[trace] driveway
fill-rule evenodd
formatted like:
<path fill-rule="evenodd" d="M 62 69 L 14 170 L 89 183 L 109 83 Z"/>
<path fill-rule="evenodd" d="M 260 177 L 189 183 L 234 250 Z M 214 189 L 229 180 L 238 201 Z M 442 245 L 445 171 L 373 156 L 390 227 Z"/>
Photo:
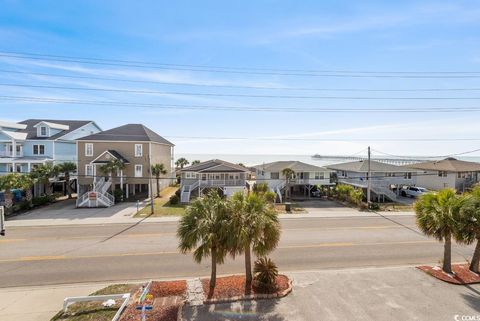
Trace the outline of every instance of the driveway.
<path fill-rule="evenodd" d="M 419 320 L 454 321 L 456 315 L 478 317 L 465 320 L 480 320 L 480 285 L 466 286 L 451 285 L 435 279 L 412 267 L 397 267 L 395 268 L 381 268 L 338 270 L 290 274 L 294 279 L 294 291 L 288 296 L 280 300 L 247 301 L 239 303 L 209 305 L 196 308 L 185 307 L 183 320 L 193 321 L 240 320 L 298 321 L 329 320 Z"/>
<path fill-rule="evenodd" d="M 69 224 L 84 220 L 103 221 L 110 221 L 112 222 L 124 220 L 127 218 L 131 218 L 137 211 L 137 204 L 133 202 L 126 202 L 120 203 L 108 208 L 75 208 L 75 199 L 70 200 L 65 200 L 35 209 L 23 214 L 9 218 L 8 222 L 18 222 L 27 221 L 32 222 L 51 221 L 53 220 L 59 223 Z M 139 202 L 139 208 L 141 209 L 145 206 L 145 202 Z"/>

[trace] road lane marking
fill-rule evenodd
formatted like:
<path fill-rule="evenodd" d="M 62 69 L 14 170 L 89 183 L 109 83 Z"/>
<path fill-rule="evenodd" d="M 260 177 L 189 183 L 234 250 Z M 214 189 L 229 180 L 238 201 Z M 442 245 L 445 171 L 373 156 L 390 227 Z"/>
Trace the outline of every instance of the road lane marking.
<path fill-rule="evenodd" d="M 6 263 L 28 261 L 39 261 L 62 260 L 87 259 L 102 258 L 123 257 L 156 255 L 172 255 L 181 254 L 180 252 L 174 251 L 164 251 L 162 252 L 137 252 L 129 253 L 107 254 L 76 256 L 36 256 L 6 259 L 1 259 L 0 263 Z M 276 249 L 312 248 L 331 247 L 352 247 L 365 246 L 388 245 L 402 245 L 423 244 L 438 243 L 438 241 L 432 240 L 419 240 L 415 241 L 404 241 L 382 242 L 372 242 L 362 243 L 344 242 L 322 243 L 303 245 L 291 245 L 281 246 Z"/>
<path fill-rule="evenodd" d="M 22 242 L 27 240 L 25 239 L 6 239 L 4 240 L 0 240 L 0 243 L 9 243 Z"/>
<path fill-rule="evenodd" d="M 281 230 L 284 231 L 291 231 L 316 230 L 334 230 L 355 229 L 385 229 L 396 228 L 401 229 L 407 227 L 412 228 L 416 228 L 416 226 L 414 225 L 407 226 L 393 225 L 385 225 L 381 226 L 356 226 L 350 227 L 352 226 L 340 227 L 320 227 L 294 228 L 286 228 Z"/>

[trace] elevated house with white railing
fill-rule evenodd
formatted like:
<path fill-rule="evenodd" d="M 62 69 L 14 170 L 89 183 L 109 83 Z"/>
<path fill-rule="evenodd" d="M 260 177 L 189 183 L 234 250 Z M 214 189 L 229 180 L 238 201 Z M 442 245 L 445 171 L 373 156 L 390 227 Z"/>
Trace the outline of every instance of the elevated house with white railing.
<path fill-rule="evenodd" d="M 79 195 L 77 201 L 77 207 L 109 207 L 115 204 L 114 191 L 120 193 L 123 198 L 146 198 L 152 195 L 156 195 L 157 189 L 156 180 L 151 171 L 152 165 L 163 164 L 167 174 L 160 176 L 158 188 L 162 189 L 174 182 L 175 178 L 173 159 L 174 145 L 170 142 L 142 124 L 128 124 L 78 139 L 77 142 Z M 116 160 L 123 163 L 123 168 L 119 169 L 114 173 L 108 173 L 102 172 L 102 166 L 112 160 Z"/>
<path fill-rule="evenodd" d="M 37 166 L 47 163 L 58 164 L 66 162 L 77 162 L 76 151 L 76 139 L 102 131 L 94 121 L 70 120 L 29 119 L 18 123 L 12 122 L 0 121 L 0 175 L 13 172 L 20 173 L 28 173 Z M 42 193 L 43 184 L 36 184 L 34 191 L 35 195 Z M 74 184 L 75 175 L 71 175 L 72 182 L 64 182 Z"/>
<path fill-rule="evenodd" d="M 241 191 L 245 191 L 247 187 L 247 180 L 250 170 L 243 166 L 216 159 L 207 161 L 187 167 L 180 170 L 181 180 L 181 202 L 186 203 L 190 202 L 191 197 L 201 195 L 205 190 L 214 188 L 220 191 L 223 195 L 230 196 L 236 192 Z"/>
<path fill-rule="evenodd" d="M 371 160 L 370 162 L 372 201 L 382 202 L 387 200 L 396 201 L 402 186 L 412 186 L 416 184 L 416 170 L 409 168 Z M 362 188 L 365 193 L 368 185 L 368 160 L 355 161 L 325 166 L 328 168 L 336 171 L 338 183 L 348 184 L 358 188 Z"/>
<path fill-rule="evenodd" d="M 431 190 L 439 190 L 445 188 L 453 188 L 460 192 L 462 192 L 470 188 L 474 185 L 480 182 L 480 163 L 459 160 L 450 157 L 445 159 L 406 165 L 404 167 L 410 170 L 418 171 L 416 180 L 418 186 L 424 187 Z"/>
<path fill-rule="evenodd" d="M 286 192 L 290 195 L 296 195 L 306 197 L 310 197 L 312 189 L 321 186 L 327 186 L 335 184 L 331 180 L 331 174 L 333 171 L 327 168 L 313 165 L 297 161 L 278 161 L 276 162 L 268 163 L 254 166 L 256 173 L 256 183 L 266 183 L 269 187 L 269 189 L 277 194 L 277 198 L 281 203 Z M 283 172 L 287 168 L 293 171 L 293 176 L 288 179 L 288 188 L 287 185 L 287 179 Z"/>

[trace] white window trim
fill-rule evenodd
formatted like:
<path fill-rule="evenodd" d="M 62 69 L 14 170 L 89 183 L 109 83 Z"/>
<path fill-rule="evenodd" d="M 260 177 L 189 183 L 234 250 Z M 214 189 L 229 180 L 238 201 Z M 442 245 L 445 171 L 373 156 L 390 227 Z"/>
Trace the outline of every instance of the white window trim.
<path fill-rule="evenodd" d="M 196 179 L 197 177 L 197 173 L 193 172 L 186 172 L 185 175 L 186 173 L 185 178 L 188 179 Z"/>
<path fill-rule="evenodd" d="M 142 157 L 143 155 L 143 144 L 135 144 L 135 145 L 134 149 L 135 147 L 134 154 L 135 152 L 135 157 Z M 139 146 L 140 148 L 140 152 L 138 155 L 137 151 L 137 147 Z"/>
<path fill-rule="evenodd" d="M 94 152 L 93 149 L 93 144 L 91 143 L 86 143 L 85 146 L 85 156 L 90 157 L 92 157 Z M 88 153 L 89 148 L 87 147 L 90 146 L 91 146 L 91 153 Z"/>
<path fill-rule="evenodd" d="M 89 177 L 92 176 L 93 178 L 94 174 L 94 166 L 90 164 L 86 164 L 85 167 L 85 176 Z M 89 170 L 87 169 L 91 168 L 91 174 L 89 174 Z"/>
<path fill-rule="evenodd" d="M 38 127 L 38 136 L 41 137 L 49 137 L 49 127 L 44 125 Z M 45 134 L 42 134 L 42 128 L 45 128 Z"/>
<path fill-rule="evenodd" d="M 43 144 L 34 144 L 32 148 L 33 155 L 45 155 L 45 145 Z M 35 146 L 37 146 L 37 149 L 38 153 L 35 153 Z M 43 146 L 43 153 L 41 153 L 41 150 L 40 146 Z"/>
<path fill-rule="evenodd" d="M 136 164 L 134 168 L 135 170 L 135 174 L 134 172 L 135 177 L 143 177 L 143 165 L 139 164 Z M 137 170 L 137 168 L 140 168 L 140 171 Z M 140 172 L 140 175 L 137 174 Z"/>

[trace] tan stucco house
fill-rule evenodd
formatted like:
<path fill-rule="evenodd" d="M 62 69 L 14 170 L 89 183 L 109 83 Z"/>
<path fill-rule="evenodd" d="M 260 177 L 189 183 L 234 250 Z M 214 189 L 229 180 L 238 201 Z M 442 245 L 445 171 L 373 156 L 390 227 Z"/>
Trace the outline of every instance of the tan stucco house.
<path fill-rule="evenodd" d="M 77 207 L 86 207 L 109 206 L 114 205 L 114 199 L 112 193 L 112 181 L 116 188 L 123 191 L 123 195 L 127 198 L 133 195 L 142 194 L 148 196 L 156 193 L 156 184 L 155 179 L 151 173 L 151 166 L 155 164 L 163 164 L 167 172 L 160 180 L 160 189 L 164 188 L 173 182 L 175 176 L 173 164 L 174 145 L 170 142 L 142 124 L 128 124 L 81 138 L 77 140 L 78 175 L 78 194 Z M 124 163 L 124 169 L 111 176 L 101 171 L 101 166 L 114 158 Z"/>

